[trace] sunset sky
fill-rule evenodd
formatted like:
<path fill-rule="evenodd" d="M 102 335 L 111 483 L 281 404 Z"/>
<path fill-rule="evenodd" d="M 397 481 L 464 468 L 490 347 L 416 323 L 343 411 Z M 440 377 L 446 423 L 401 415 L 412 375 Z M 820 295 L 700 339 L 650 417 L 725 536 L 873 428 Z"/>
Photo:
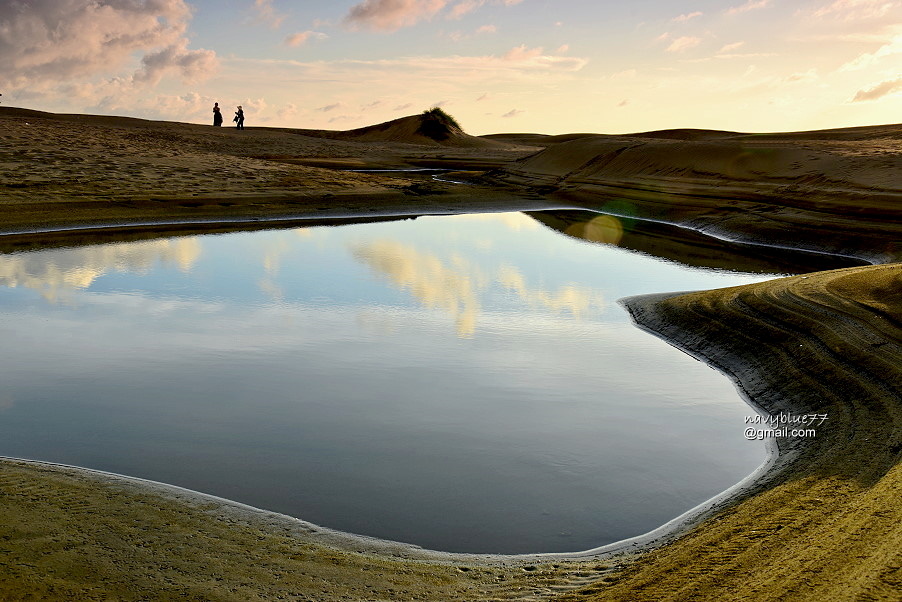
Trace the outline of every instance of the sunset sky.
<path fill-rule="evenodd" d="M 394 119 L 438 105 L 457 118 L 468 132 L 619 133 L 681 127 L 758 131 L 785 131 L 900 122 L 902 114 L 902 0 L 594 0 L 243 0 L 4 0 L 0 5 L 1 103 L 56 112 L 86 112 L 207 123 L 215 100 L 225 108 L 227 124 L 235 105 L 243 104 L 248 125 L 348 129 Z"/>

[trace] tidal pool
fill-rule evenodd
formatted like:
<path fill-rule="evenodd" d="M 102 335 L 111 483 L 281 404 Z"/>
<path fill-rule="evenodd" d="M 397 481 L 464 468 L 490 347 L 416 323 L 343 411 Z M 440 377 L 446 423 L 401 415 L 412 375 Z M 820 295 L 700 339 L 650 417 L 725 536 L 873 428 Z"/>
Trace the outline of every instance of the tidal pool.
<path fill-rule="evenodd" d="M 584 550 L 649 531 L 741 480 L 765 460 L 764 445 L 743 439 L 744 417 L 753 413 L 724 376 L 632 325 L 616 300 L 627 295 L 733 286 L 775 276 L 693 268 L 614 246 L 574 240 L 521 213 L 432 217 L 368 224 L 172 238 L 0 255 L 0 454 L 110 471 L 173 484 L 295 516 L 331 528 L 450 551 L 522 553 Z"/>

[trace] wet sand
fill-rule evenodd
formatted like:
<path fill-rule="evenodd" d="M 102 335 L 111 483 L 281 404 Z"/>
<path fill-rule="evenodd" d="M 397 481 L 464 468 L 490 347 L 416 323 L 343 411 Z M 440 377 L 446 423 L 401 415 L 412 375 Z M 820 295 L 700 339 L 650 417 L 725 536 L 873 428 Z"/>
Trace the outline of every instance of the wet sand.
<path fill-rule="evenodd" d="M 13 460 L 0 461 L 0 597 L 7 599 L 140 599 L 144 598 L 350 600 L 579 600 L 897 599 L 902 561 L 902 264 L 823 272 L 719 291 L 632 299 L 627 303 L 638 323 L 732 376 L 752 402 L 771 413 L 827 413 L 815 436 L 777 439 L 780 454 L 764 477 L 639 546 L 581 556 L 513 557 L 454 556 L 336 534 L 292 519 L 164 486 L 73 468 Z M 409 129 L 338 133 L 267 129 L 230 130 L 118 118 L 46 115 L 3 107 L 0 158 L 0 228 L 4 233 L 92 225 L 120 226 L 145 221 L 201 222 L 312 215 L 420 213 L 572 206 L 603 208 L 615 188 L 634 212 L 715 234 L 845 253 L 875 262 L 898 258 L 900 126 L 731 140 L 731 133 L 656 133 L 651 137 L 544 137 L 532 135 L 467 137 L 436 145 L 412 138 Z M 433 181 L 426 176 L 338 172 L 327 167 L 414 167 L 428 164 L 468 171 L 471 187 Z M 749 143 L 777 158 L 762 166 L 715 159 Z M 6 236 L 6 250 L 61 243 L 58 234 Z M 677 165 L 676 144 L 690 155 L 699 142 L 692 165 Z M 139 236 L 164 235 L 168 228 L 144 230 Z"/>

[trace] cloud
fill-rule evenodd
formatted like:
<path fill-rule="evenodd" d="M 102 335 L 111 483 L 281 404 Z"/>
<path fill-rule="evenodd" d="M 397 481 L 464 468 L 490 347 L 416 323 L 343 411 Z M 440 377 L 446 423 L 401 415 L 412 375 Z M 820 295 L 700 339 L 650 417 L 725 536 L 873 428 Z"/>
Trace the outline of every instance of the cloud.
<path fill-rule="evenodd" d="M 883 45 L 873 53 L 865 53 L 859 56 L 855 59 L 843 65 L 839 71 L 850 71 L 864 69 L 879 61 L 881 58 L 902 53 L 902 35 L 898 35 L 889 42 Z"/>
<path fill-rule="evenodd" d="M 215 52 L 208 50 L 196 50 L 192 51 L 187 49 L 187 40 L 183 39 L 159 51 L 147 54 L 142 59 L 142 68 L 134 74 L 134 81 L 156 85 L 167 72 L 175 72 L 187 83 L 207 78 L 217 70 L 218 62 Z"/>
<path fill-rule="evenodd" d="M 559 47 L 558 48 L 555 52 L 559 54 L 563 54 L 569 51 L 569 46 L 568 44 L 564 44 Z"/>
<path fill-rule="evenodd" d="M 293 117 L 298 113 L 298 109 L 296 105 L 292 103 L 288 103 L 286 106 L 279 110 L 277 114 L 278 118 L 282 121 L 286 121 Z"/>
<path fill-rule="evenodd" d="M 503 118 L 512 118 L 520 115 L 526 112 L 525 110 L 517 109 L 512 109 L 500 116 Z"/>
<path fill-rule="evenodd" d="M 701 43 L 702 39 L 695 37 L 684 36 L 676 39 L 666 48 L 666 52 L 676 53 L 678 52 L 682 52 L 697 46 Z"/>
<path fill-rule="evenodd" d="M 272 0 L 254 0 L 254 7 L 257 13 L 258 19 L 274 29 L 279 28 L 287 16 L 277 12 L 272 4 Z"/>
<path fill-rule="evenodd" d="M 703 15 L 703 13 L 699 11 L 689 13 L 680 15 L 672 19 L 673 22 L 686 22 L 692 19 Z"/>
<path fill-rule="evenodd" d="M 399 111 L 408 109 L 412 107 L 413 107 L 413 103 L 405 103 L 407 104 L 399 105 L 393 108 L 394 111 Z"/>
<path fill-rule="evenodd" d="M 343 20 L 344 24 L 352 29 L 367 29 L 375 31 L 392 32 L 402 28 L 412 26 L 422 21 L 430 20 L 443 11 L 445 19 L 458 19 L 488 4 L 511 6 L 518 4 L 523 0 L 445 0 L 365 0 L 350 8 Z"/>
<path fill-rule="evenodd" d="M 478 28 L 476 31 L 477 34 L 490 33 L 496 33 L 498 28 L 494 25 L 488 24 L 490 25 L 484 25 Z"/>
<path fill-rule="evenodd" d="M 741 47 L 746 43 L 742 41 L 725 45 L 719 50 L 717 52 L 718 55 L 728 53 Z"/>
<path fill-rule="evenodd" d="M 344 19 L 345 23 L 354 28 L 362 27 L 367 29 L 390 32 L 405 27 L 411 26 L 422 20 L 432 18 L 448 4 L 448 0 L 365 0 L 350 9 Z"/>
<path fill-rule="evenodd" d="M 815 81 L 819 78 L 817 70 L 812 68 L 807 71 L 794 73 L 784 78 L 783 81 L 789 83 L 804 82 L 809 83 Z"/>
<path fill-rule="evenodd" d="M 748 0 L 744 4 L 727 9 L 726 14 L 730 15 L 742 13 L 767 7 L 770 4 L 770 0 Z"/>
<path fill-rule="evenodd" d="M 65 298 L 75 290 L 88 288 L 100 277 L 108 273 L 145 273 L 156 265 L 175 266 L 182 272 L 191 272 L 201 254 L 202 248 L 198 238 L 192 237 L 90 246 L 62 251 L 51 250 L 25 254 L 0 256 L 0 287 L 22 287 L 39 291 L 48 302 L 55 303 Z"/>
<path fill-rule="evenodd" d="M 325 33 L 309 30 L 303 32 L 299 32 L 286 37 L 285 44 L 291 47 L 295 47 L 300 46 L 312 39 L 322 40 L 329 37 Z"/>
<path fill-rule="evenodd" d="M 344 105 L 340 102 L 335 103 L 316 108 L 314 110 L 322 112 L 329 112 L 342 107 Z"/>
<path fill-rule="evenodd" d="M 213 55 L 212 51 L 188 51 L 185 34 L 191 15 L 190 7 L 182 0 L 156 0 L 152 2 L 137 2 L 82 0 L 36 0 L 29 2 L 0 2 L 0 54 L 3 58 L 5 80 L 72 79 L 100 73 L 109 73 L 122 67 L 137 52 L 150 52 L 157 55 L 149 61 L 160 65 L 165 55 L 190 71 L 194 70 L 199 59 L 190 58 L 195 52 L 206 61 Z"/>
<path fill-rule="evenodd" d="M 443 310 L 453 317 L 458 335 L 462 337 L 470 337 L 474 335 L 478 316 L 482 311 L 478 292 L 484 287 L 486 278 L 478 267 L 470 264 L 460 257 L 445 261 L 434 255 L 393 240 L 379 240 L 370 243 L 355 245 L 351 250 L 354 258 L 385 278 L 400 289 L 410 294 L 425 307 Z"/>
<path fill-rule="evenodd" d="M 476 9 L 485 4 L 485 0 L 461 0 L 451 8 L 448 18 L 455 19 L 459 19 L 464 15 L 471 12 Z"/>
<path fill-rule="evenodd" d="M 814 16 L 819 17 L 829 16 L 846 21 L 854 21 L 881 18 L 894 8 L 898 6 L 898 2 L 883 0 L 837 0 L 814 11 Z"/>
<path fill-rule="evenodd" d="M 513 48 L 503 55 L 503 60 L 514 61 L 522 61 L 531 59 L 536 57 L 541 56 L 543 48 L 541 47 L 537 47 L 532 49 L 528 49 L 525 44 Z"/>
<path fill-rule="evenodd" d="M 486 100 L 490 98 L 490 96 L 488 93 L 484 93 L 477 98 L 476 97 L 476 101 L 479 102 Z"/>
<path fill-rule="evenodd" d="M 879 84 L 870 89 L 858 91 L 852 101 L 853 102 L 872 101 L 902 90 L 902 77 L 897 79 L 886 81 Z"/>

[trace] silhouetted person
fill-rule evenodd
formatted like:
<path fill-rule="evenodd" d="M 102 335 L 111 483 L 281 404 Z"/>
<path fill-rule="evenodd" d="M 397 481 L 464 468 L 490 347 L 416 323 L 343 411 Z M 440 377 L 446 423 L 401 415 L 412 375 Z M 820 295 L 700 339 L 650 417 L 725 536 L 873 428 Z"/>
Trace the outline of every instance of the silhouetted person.
<path fill-rule="evenodd" d="M 242 107 L 238 105 L 234 120 L 236 123 L 236 128 L 240 130 L 244 130 L 244 113 Z"/>
<path fill-rule="evenodd" d="M 222 126 L 223 119 L 218 102 L 214 103 L 213 112 L 213 126 Z"/>

